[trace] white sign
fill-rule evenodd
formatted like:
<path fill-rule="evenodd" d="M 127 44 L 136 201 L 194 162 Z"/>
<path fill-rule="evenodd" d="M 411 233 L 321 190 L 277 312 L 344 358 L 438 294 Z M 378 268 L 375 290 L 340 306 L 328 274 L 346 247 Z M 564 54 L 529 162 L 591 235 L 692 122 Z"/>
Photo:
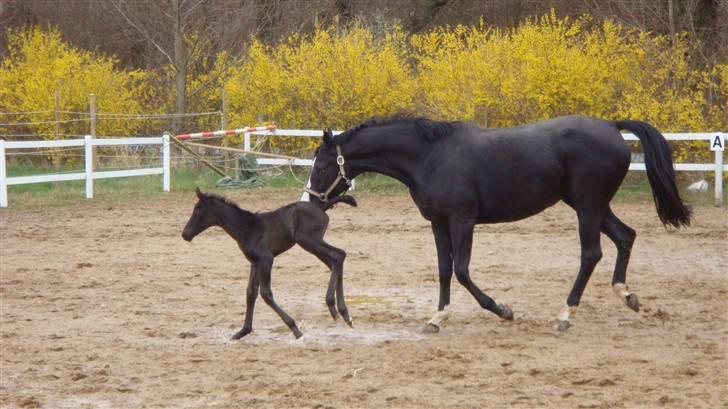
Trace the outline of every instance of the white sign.
<path fill-rule="evenodd" d="M 725 142 L 723 139 L 723 134 L 719 134 L 710 139 L 710 147 L 712 151 L 724 151 L 725 147 Z"/>

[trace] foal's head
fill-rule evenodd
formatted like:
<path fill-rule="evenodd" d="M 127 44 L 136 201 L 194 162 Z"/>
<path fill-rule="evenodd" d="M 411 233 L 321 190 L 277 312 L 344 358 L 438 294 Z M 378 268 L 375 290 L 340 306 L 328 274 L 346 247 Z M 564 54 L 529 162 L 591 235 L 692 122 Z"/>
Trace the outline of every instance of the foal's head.
<path fill-rule="evenodd" d="M 220 221 L 217 215 L 212 210 L 216 198 L 207 195 L 196 188 L 196 192 L 198 199 L 190 218 L 183 230 L 182 235 L 183 239 L 190 242 L 194 237 L 210 227 L 220 225 Z"/>

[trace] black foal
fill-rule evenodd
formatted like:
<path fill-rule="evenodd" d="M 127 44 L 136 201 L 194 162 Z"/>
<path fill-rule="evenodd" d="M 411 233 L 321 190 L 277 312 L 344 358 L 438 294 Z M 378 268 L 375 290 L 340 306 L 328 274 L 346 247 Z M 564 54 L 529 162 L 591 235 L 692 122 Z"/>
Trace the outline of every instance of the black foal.
<path fill-rule="evenodd" d="M 274 258 L 297 244 L 324 262 L 331 271 L 331 275 L 326 295 L 326 303 L 333 318 L 337 319 L 336 307 L 348 326 L 353 326 L 345 303 L 343 289 L 343 265 L 346 255 L 345 251 L 327 244 L 323 239 L 329 219 L 325 212 L 337 202 L 342 202 L 354 206 L 358 205 L 352 196 L 339 196 L 322 206 L 311 202 L 295 202 L 270 212 L 254 213 L 244 210 L 234 203 L 225 198 L 212 194 L 207 194 L 196 189 L 198 200 L 192 214 L 183 231 L 182 236 L 186 241 L 190 241 L 197 235 L 212 226 L 219 226 L 233 238 L 251 264 L 250 274 L 246 295 L 246 312 L 244 326 L 231 338 L 239 339 L 251 332 L 254 307 L 259 289 L 263 299 L 281 318 L 298 339 L 303 335 L 292 318 L 279 307 L 274 300 L 271 288 L 271 271 Z"/>

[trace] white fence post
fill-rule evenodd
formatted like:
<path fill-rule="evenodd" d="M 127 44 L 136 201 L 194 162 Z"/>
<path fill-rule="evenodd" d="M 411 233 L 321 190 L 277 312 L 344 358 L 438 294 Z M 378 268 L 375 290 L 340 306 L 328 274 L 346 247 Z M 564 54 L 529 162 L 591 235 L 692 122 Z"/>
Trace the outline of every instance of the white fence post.
<path fill-rule="evenodd" d="M 84 137 L 85 141 L 84 145 L 85 155 L 85 178 L 86 194 L 86 198 L 89 199 L 93 198 L 93 154 L 92 135 L 87 135 Z"/>
<path fill-rule="evenodd" d="M 244 135 L 244 150 L 246 151 L 250 151 L 250 147 L 251 143 L 250 136 L 251 135 L 249 132 L 245 132 Z"/>
<path fill-rule="evenodd" d="M 715 187 L 715 206 L 722 206 L 723 202 L 723 166 L 724 150 L 715 150 L 715 173 L 714 177 Z"/>
<path fill-rule="evenodd" d="M 6 171 L 5 148 L 5 141 L 0 138 L 0 207 L 8 207 L 8 196 L 6 178 Z"/>
<path fill-rule="evenodd" d="M 163 192 L 169 192 L 170 190 L 170 137 L 168 133 L 163 134 L 162 152 L 163 162 Z"/>

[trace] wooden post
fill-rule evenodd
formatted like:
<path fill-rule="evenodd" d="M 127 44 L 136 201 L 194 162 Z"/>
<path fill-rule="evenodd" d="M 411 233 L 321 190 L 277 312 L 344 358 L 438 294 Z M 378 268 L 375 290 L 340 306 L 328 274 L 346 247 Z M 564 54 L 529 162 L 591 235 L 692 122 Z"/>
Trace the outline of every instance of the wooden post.
<path fill-rule="evenodd" d="M 224 78 L 221 91 L 222 106 L 221 104 L 221 130 L 227 130 L 227 102 L 225 84 L 224 85 Z M 228 152 L 223 152 L 223 159 L 226 167 L 231 155 Z M 220 144 L 224 147 L 228 147 L 228 140 L 227 136 L 224 136 Z"/>
<path fill-rule="evenodd" d="M 54 112 L 55 124 L 54 139 L 59 139 L 60 129 L 60 96 L 59 91 L 57 88 L 54 93 Z M 52 160 L 53 160 L 56 172 L 60 172 L 62 158 L 59 150 L 56 151 Z"/>
<path fill-rule="evenodd" d="M 90 126 L 90 134 L 92 138 L 96 138 L 97 134 L 96 133 L 96 99 L 93 93 L 89 95 L 89 104 Z M 96 151 L 92 146 L 92 165 L 94 168 L 98 161 L 97 160 Z"/>
<path fill-rule="evenodd" d="M 222 91 L 222 96 L 221 117 L 221 130 L 223 130 L 227 129 L 227 104 L 226 91 L 224 83 L 223 82 Z"/>
<path fill-rule="evenodd" d="M 55 127 L 54 138 L 57 139 L 59 138 L 60 130 L 60 122 L 59 124 L 60 118 L 60 106 L 59 108 L 60 103 L 59 101 L 60 97 L 58 89 L 56 89 L 54 93 L 54 116 L 56 123 L 55 122 Z"/>

